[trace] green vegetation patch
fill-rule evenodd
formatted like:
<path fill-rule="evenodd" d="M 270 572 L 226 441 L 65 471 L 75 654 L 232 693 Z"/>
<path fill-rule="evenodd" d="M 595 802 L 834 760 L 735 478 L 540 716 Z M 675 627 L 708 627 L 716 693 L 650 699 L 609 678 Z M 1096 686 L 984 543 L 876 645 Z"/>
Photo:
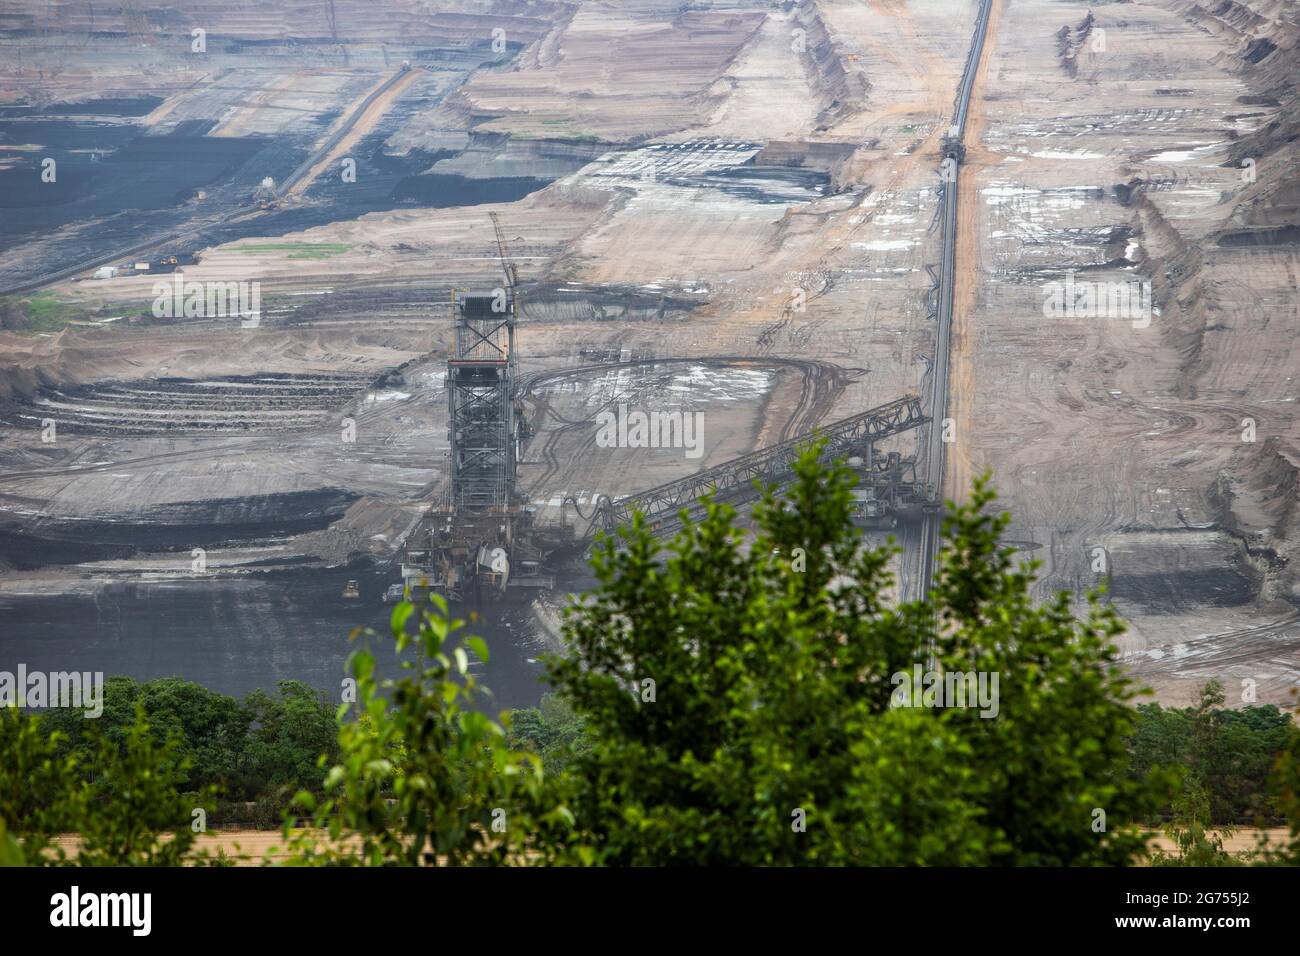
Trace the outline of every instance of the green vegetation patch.
<path fill-rule="evenodd" d="M 41 332 L 52 332 L 63 328 L 71 321 L 88 318 L 85 306 L 60 300 L 57 296 L 48 292 L 41 292 L 28 297 L 0 301 L 0 327 L 14 331 Z"/>
<path fill-rule="evenodd" d="M 250 254 L 284 252 L 291 259 L 327 259 L 335 255 L 349 251 L 353 245 L 344 243 L 322 243 L 291 242 L 287 243 L 258 243 L 241 245 L 234 248 L 235 252 Z"/>

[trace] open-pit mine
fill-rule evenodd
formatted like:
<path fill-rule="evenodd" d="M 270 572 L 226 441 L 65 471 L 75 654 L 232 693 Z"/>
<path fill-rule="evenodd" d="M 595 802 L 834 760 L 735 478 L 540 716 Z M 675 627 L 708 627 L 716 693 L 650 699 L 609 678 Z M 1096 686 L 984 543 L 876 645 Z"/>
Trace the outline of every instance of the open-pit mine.
<path fill-rule="evenodd" d="M 942 508 L 987 469 L 1012 520 L 1010 543 L 1041 564 L 1037 595 L 1105 588 L 1130 628 L 1121 640 L 1127 666 L 1166 703 L 1183 705 L 1212 677 L 1243 701 L 1293 706 L 1300 683 L 1300 349 L 1300 6 L 1292 0 L 358 0 L 7 1 L 0 10 L 0 667 L 188 678 L 232 694 L 292 678 L 335 692 L 357 627 L 381 630 L 402 587 L 436 590 L 470 613 L 494 651 L 479 673 L 501 707 L 534 706 L 544 690 L 538 657 L 557 646 L 561 608 L 590 582 L 582 557 L 593 537 L 639 510 L 665 535 L 710 491 L 746 510 L 755 478 L 780 482 L 801 442 L 816 431 L 861 474 L 856 503 L 867 540 L 898 539 L 898 595 L 922 597 L 932 576 Z"/>

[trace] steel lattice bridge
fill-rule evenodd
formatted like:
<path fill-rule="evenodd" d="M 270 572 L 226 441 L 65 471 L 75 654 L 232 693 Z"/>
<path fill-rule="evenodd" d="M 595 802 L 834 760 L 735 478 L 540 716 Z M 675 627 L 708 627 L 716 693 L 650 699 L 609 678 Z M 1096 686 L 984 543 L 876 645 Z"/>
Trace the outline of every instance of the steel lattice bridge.
<path fill-rule="evenodd" d="M 873 479 L 890 495 L 904 495 L 911 499 L 928 501 L 933 495 L 915 479 L 913 464 L 894 455 L 878 459 L 874 454 L 874 442 L 920 427 L 930 422 L 919 397 L 910 395 L 827 425 L 793 439 L 744 455 L 687 477 L 614 501 L 601 498 L 586 537 L 631 523 L 633 512 L 641 512 L 649 521 L 652 532 L 661 533 L 677 526 L 680 510 L 700 506 L 704 495 L 718 501 L 757 496 L 755 481 L 766 484 L 787 481 L 802 450 L 812 441 L 824 438 L 823 461 L 859 456 L 867 461 L 866 475 L 870 484 Z"/>

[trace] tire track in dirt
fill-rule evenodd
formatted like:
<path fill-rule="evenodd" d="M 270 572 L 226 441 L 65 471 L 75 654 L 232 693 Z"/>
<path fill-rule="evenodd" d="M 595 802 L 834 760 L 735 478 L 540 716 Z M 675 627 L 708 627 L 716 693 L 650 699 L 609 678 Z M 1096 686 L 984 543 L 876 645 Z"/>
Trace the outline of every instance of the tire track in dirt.
<path fill-rule="evenodd" d="M 844 390 L 853 371 L 823 362 L 784 358 L 726 357 L 702 357 L 698 358 L 657 358 L 628 362 L 598 363 L 571 368 L 535 373 L 521 382 L 520 395 L 529 399 L 537 387 L 554 381 L 621 368 L 632 368 L 660 365 L 720 365 L 730 367 L 767 367 L 800 373 L 800 393 L 777 438 L 778 442 L 810 432 L 830 410 Z M 528 464 L 542 464 L 544 471 L 528 482 L 528 494 L 537 495 L 559 474 L 566 480 L 571 476 L 585 453 L 590 450 L 596 439 L 595 419 L 601 411 L 611 410 L 621 399 L 616 397 L 584 421 L 573 421 L 557 418 L 541 402 L 535 415 L 543 419 L 549 414 L 563 424 L 547 433 L 537 459 Z M 591 429 L 590 435 L 566 455 L 570 466 L 565 470 L 559 459 L 559 443 L 566 434 L 581 428 Z M 764 429 L 758 432 L 760 440 Z"/>
<path fill-rule="evenodd" d="M 1187 674 L 1202 673 L 1208 676 L 1222 676 L 1224 668 L 1239 665 L 1255 665 L 1268 662 L 1287 668 L 1295 667 L 1292 659 L 1277 656 L 1293 649 L 1297 638 L 1294 633 L 1300 624 L 1300 614 L 1290 614 L 1274 622 L 1205 635 L 1183 642 L 1185 655 L 1173 657 L 1175 671 Z M 1140 675 L 1162 676 L 1169 671 L 1170 657 L 1152 657 L 1148 652 L 1138 651 L 1129 656 L 1129 666 L 1133 672 Z"/>
<path fill-rule="evenodd" d="M 244 452 L 250 447 L 250 443 L 239 441 L 224 441 L 219 444 L 205 446 L 178 451 L 153 454 L 97 465 L 79 466 L 71 473 L 78 476 L 121 469 L 124 467 L 178 460 L 212 457 L 214 453 L 235 449 Z M 19 479 L 66 476 L 70 473 L 65 463 L 57 467 L 0 474 L 0 482 Z M 193 440 L 193 436 L 187 436 L 185 440 Z M 263 447 L 268 443 L 262 442 Z"/>

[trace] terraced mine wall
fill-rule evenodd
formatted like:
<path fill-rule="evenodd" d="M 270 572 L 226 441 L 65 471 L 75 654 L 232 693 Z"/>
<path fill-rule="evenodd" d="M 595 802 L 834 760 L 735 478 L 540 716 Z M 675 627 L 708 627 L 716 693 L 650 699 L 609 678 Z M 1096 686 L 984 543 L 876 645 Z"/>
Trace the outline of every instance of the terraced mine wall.
<path fill-rule="evenodd" d="M 339 489 L 316 490 L 157 505 L 127 521 L 79 517 L 74 519 L 44 518 L 32 525 L 13 521 L 10 516 L 0 517 L 0 553 L 11 567 L 23 570 L 174 552 L 175 571 L 189 570 L 193 548 L 209 549 L 227 545 L 256 546 L 326 527 L 339 519 L 359 495 Z"/>

